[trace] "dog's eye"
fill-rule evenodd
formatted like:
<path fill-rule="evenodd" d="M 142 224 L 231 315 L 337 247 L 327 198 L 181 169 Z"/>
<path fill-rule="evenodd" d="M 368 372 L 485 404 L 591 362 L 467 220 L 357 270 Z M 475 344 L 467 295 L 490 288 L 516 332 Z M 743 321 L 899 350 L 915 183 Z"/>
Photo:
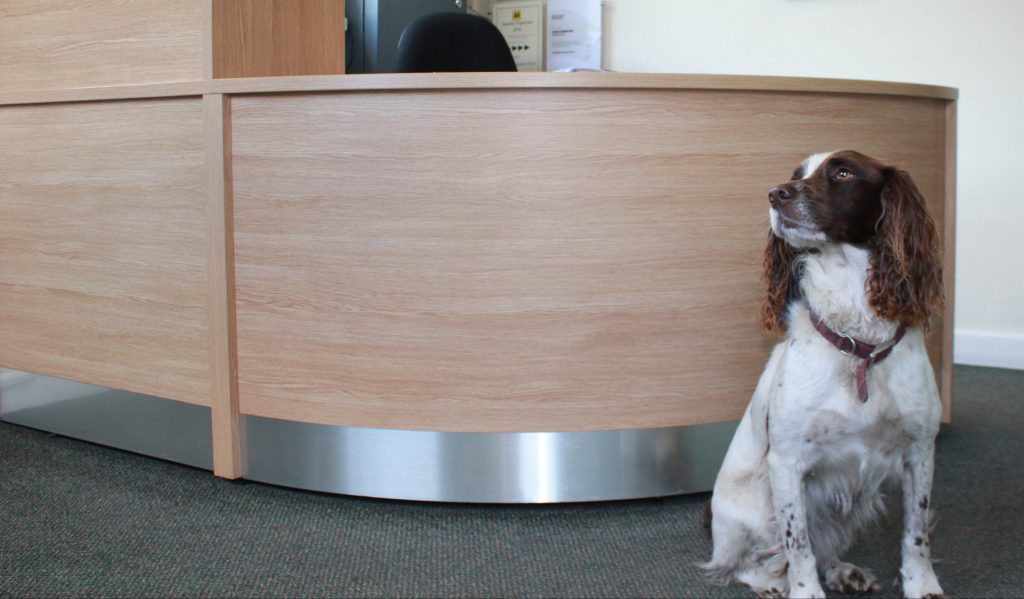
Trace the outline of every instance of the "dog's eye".
<path fill-rule="evenodd" d="M 837 171 L 835 175 L 837 179 L 844 180 L 849 179 L 853 177 L 853 173 L 849 170 L 844 168 L 842 168 Z"/>

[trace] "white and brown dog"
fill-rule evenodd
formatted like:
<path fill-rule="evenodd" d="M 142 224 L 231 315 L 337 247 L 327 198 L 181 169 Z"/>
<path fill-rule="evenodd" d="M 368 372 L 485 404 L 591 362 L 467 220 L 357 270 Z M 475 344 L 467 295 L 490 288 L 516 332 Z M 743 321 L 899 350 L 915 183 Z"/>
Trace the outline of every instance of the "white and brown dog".
<path fill-rule="evenodd" d="M 880 588 L 872 573 L 840 560 L 857 532 L 881 514 L 883 484 L 890 480 L 902 481 L 906 519 L 902 542 L 901 583 L 905 597 L 931 597 L 943 595 L 930 561 L 929 522 L 935 439 L 942 411 L 934 374 L 926 352 L 924 336 L 930 313 L 942 300 L 941 266 L 935 228 L 917 188 L 906 173 L 855 151 L 813 155 L 799 166 L 790 181 L 769 191 L 771 228 L 764 260 L 769 293 L 762 313 L 766 330 L 788 330 L 772 353 L 718 475 L 711 503 L 713 558 L 703 566 L 719 581 L 744 583 L 763 596 L 824 597 L 819 571 L 827 588 L 845 592 L 869 592 Z"/>

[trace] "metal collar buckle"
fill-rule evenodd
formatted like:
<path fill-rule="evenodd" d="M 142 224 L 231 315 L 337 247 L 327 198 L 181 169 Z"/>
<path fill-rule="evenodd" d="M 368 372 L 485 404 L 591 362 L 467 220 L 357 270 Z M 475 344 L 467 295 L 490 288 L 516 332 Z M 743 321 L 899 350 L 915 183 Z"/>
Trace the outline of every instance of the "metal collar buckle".
<path fill-rule="evenodd" d="M 850 356 L 854 355 L 857 349 L 857 341 L 850 336 L 842 333 L 837 332 L 836 335 L 841 339 L 849 343 L 849 349 L 839 345 L 836 346 L 837 348 L 842 354 Z"/>

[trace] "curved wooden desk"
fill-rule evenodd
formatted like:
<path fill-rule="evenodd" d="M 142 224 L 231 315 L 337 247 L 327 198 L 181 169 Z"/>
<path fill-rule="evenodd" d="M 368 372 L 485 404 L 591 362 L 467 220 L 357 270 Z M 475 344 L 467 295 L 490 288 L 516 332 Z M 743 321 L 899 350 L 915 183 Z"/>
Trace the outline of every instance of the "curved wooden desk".
<path fill-rule="evenodd" d="M 493 501 L 561 501 L 696 491 L 709 488 L 733 421 L 740 417 L 774 340 L 759 332 L 760 268 L 766 225 L 766 192 L 809 153 L 850 147 L 906 167 L 924 193 L 945 237 L 947 310 L 929 340 L 949 419 L 951 400 L 952 281 L 956 90 L 928 86 L 837 80 L 597 73 L 324 76 L 202 81 L 0 94 L 0 135 L 6 148 L 0 179 L 0 367 L 128 391 L 212 412 L 212 463 L 215 473 L 343 492 L 415 498 Z M 48 428 L 12 388 L 9 382 L 0 411 L 4 419 Z M 420 479 L 408 459 L 426 452 L 448 465 Z M 646 467 L 657 485 L 615 483 Z M 160 428 L 160 423 L 137 419 L 132 426 Z M 379 471 L 405 463 L 409 473 Z"/>

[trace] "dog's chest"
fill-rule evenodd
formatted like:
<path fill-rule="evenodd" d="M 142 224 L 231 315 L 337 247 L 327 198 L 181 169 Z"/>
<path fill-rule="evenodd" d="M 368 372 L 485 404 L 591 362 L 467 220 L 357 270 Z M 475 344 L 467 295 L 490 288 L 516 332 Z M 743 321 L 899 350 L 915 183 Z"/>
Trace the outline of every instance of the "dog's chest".
<path fill-rule="evenodd" d="M 809 466 L 807 473 L 808 482 L 815 482 L 825 488 L 826 495 L 848 501 L 859 495 L 875 493 L 881 484 L 890 479 L 897 478 L 902 471 L 904 455 L 909 439 L 904 420 L 899 415 L 874 412 L 869 416 L 862 414 L 851 415 L 828 411 L 820 411 L 810 421 L 804 437 L 808 447 L 805 455 Z"/>

